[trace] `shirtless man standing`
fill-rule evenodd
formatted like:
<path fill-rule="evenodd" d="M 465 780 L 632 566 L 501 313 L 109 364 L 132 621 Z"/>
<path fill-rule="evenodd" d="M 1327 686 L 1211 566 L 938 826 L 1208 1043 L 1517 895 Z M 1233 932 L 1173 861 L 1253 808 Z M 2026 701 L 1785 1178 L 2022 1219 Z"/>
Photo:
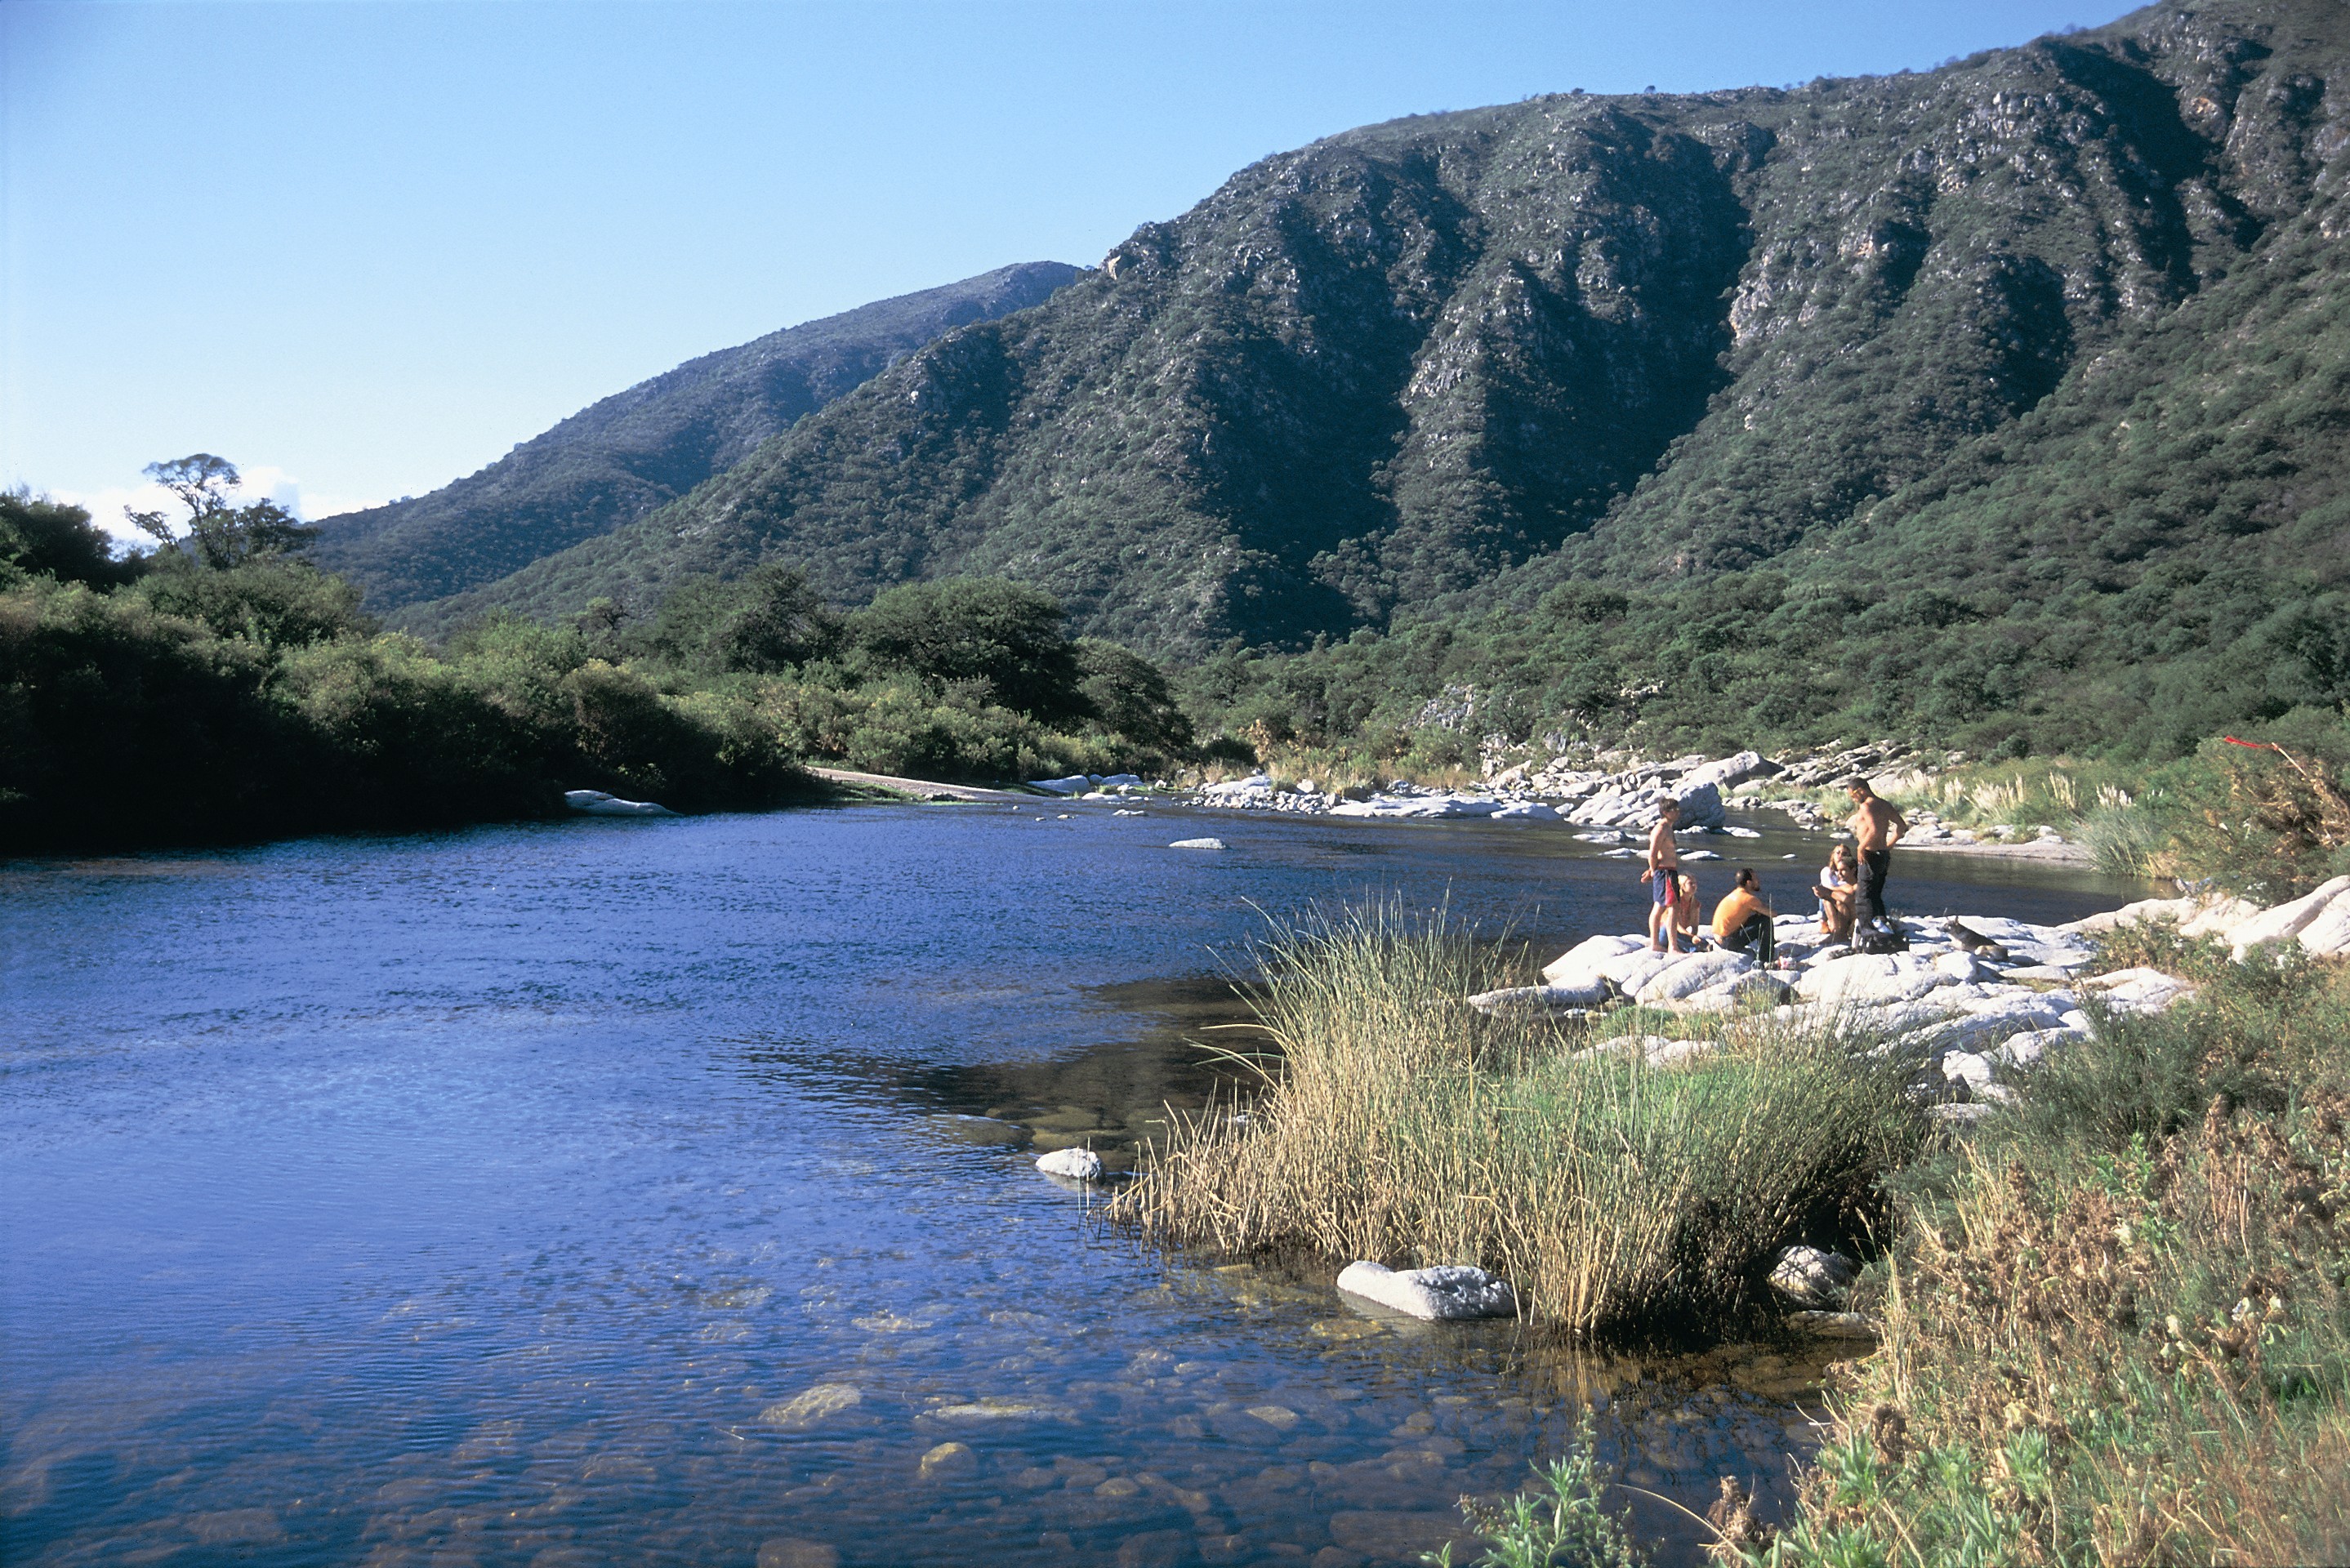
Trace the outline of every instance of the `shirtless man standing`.
<path fill-rule="evenodd" d="M 1652 904 L 1648 925 L 1650 950 L 1679 952 L 1675 916 L 1678 895 L 1678 846 L 1673 836 L 1679 814 L 1678 801 L 1668 799 L 1661 805 L 1659 820 L 1649 835 L 1647 867 L 1641 879 L 1651 884 Z"/>
<path fill-rule="evenodd" d="M 1856 900 L 1856 930 L 1861 922 L 1880 926 L 1887 915 L 1883 895 L 1889 868 L 1890 851 L 1907 830 L 1906 816 L 1892 804 L 1877 795 L 1866 780 L 1854 779 L 1847 790 L 1856 808 L 1844 825 L 1853 833 L 1862 867 L 1860 897 Z"/>

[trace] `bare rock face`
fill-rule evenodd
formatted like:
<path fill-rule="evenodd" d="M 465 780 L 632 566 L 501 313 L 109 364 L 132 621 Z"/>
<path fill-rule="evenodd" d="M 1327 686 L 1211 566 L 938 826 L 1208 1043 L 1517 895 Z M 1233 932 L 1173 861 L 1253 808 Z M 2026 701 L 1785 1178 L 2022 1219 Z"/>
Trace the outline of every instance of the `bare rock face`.
<path fill-rule="evenodd" d="M 1399 1272 L 1373 1262 L 1357 1262 L 1342 1272 L 1336 1283 L 1342 1291 L 1421 1319 L 1439 1321 L 1514 1315 L 1518 1309 L 1511 1284 L 1482 1269 L 1465 1265 L 1444 1265 Z"/>

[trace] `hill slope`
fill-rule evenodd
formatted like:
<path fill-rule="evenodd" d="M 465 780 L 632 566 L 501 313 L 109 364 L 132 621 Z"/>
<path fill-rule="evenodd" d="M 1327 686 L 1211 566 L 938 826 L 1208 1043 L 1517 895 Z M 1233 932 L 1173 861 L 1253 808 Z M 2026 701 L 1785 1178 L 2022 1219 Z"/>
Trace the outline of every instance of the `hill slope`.
<path fill-rule="evenodd" d="M 387 610 L 494 580 L 542 556 L 632 521 L 730 466 L 764 441 L 951 328 L 1035 305 L 1077 275 L 1078 269 L 1060 263 L 1030 263 L 868 305 L 699 358 L 585 409 L 484 469 L 427 495 L 324 520 L 315 558 L 362 585 L 371 609 Z"/>
<path fill-rule="evenodd" d="M 2295 701 L 2325 699 L 2332 644 L 2282 628 L 2344 582 L 2345 146 L 2350 146 L 2350 8 L 2334 0 L 2152 6 L 2106 28 L 1990 52 L 1931 73 L 1681 97 L 1559 98 L 1362 129 L 1252 165 L 1188 214 L 1142 230 L 1044 307 L 953 331 L 660 513 L 424 615 L 441 625 L 494 604 L 558 614 L 601 592 L 641 607 L 681 575 L 791 559 L 844 602 L 908 576 L 1000 571 L 1061 594 L 1080 628 L 1182 657 L 1240 642 L 1282 648 L 1408 622 L 1523 628 L 1558 588 L 1593 580 L 1684 596 L 1738 573 L 1736 631 L 1818 672 L 1787 722 L 1807 722 L 1901 686 L 1929 647 L 1960 661 L 1943 682 L 1953 714 L 2024 700 L 2011 670 L 2022 646 L 2043 684 L 2074 664 L 2110 676 L 2253 633 L 2304 649 Z M 1660 698 L 1737 711 L 1733 674 L 1700 670 Z M 2137 702 L 2166 701 L 2151 670 L 2137 670 Z"/>

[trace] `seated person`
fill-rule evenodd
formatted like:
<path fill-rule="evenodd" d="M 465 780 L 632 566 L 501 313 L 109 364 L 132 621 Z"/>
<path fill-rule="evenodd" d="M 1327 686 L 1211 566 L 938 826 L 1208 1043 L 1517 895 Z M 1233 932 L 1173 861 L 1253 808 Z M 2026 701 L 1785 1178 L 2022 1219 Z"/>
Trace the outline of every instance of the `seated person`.
<path fill-rule="evenodd" d="M 1701 906 L 1694 877 L 1685 871 L 1675 871 L 1676 882 L 1672 919 L 1676 932 L 1693 950 L 1702 914 Z"/>
<path fill-rule="evenodd" d="M 1811 889 L 1819 901 L 1822 935 L 1839 940 L 1850 940 L 1859 890 L 1859 874 L 1856 856 L 1849 844 L 1839 844 L 1832 850 L 1829 864 L 1821 870 L 1819 883 Z"/>
<path fill-rule="evenodd" d="M 1758 962 L 1767 967 L 1776 961 L 1773 915 L 1768 904 L 1761 898 L 1755 872 L 1751 868 L 1740 868 L 1733 889 L 1717 905 L 1712 922 L 1714 934 L 1721 948 L 1734 952 L 1752 950 Z"/>

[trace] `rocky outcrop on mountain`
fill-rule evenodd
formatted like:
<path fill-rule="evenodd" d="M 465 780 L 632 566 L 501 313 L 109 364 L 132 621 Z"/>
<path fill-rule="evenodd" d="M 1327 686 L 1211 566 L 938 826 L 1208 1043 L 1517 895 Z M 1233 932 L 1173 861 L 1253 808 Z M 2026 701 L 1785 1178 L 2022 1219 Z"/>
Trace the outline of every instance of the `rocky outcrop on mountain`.
<path fill-rule="evenodd" d="M 951 328 L 1037 305 L 1076 275 L 1078 269 L 1060 263 L 1030 263 L 862 306 L 698 358 L 575 414 L 476 473 L 428 494 L 324 520 L 313 558 L 363 586 L 369 608 L 380 612 L 490 582 L 537 559 L 632 521 L 739 462 L 760 444 Z"/>
<path fill-rule="evenodd" d="M 2126 373 L 2153 332 L 2202 297 L 2247 312 L 2254 296 L 2212 291 L 2287 243 L 2326 288 L 2317 226 L 2334 223 L 2350 106 L 2341 8 L 2331 0 L 2231 0 L 2206 6 L 2158 5 L 2104 28 L 1988 52 L 1933 72 L 1676 97 L 1565 95 L 1368 127 L 1262 161 L 1178 219 L 1147 224 L 1044 308 L 951 332 L 690 495 L 620 532 L 532 567 L 454 607 L 567 611 L 598 593 L 639 607 L 681 576 L 788 559 L 844 603 L 910 576 L 1009 574 L 1058 594 L 1081 629 L 1169 654 L 1342 634 L 1501 578 L 1510 603 L 1580 577 L 1652 582 L 1787 561 L 1867 532 L 1897 493 L 1912 504 L 2003 472 L 1983 446 L 2067 385 Z M 2056 576 L 2114 573 L 2117 545 L 2103 535 L 2060 544 Z M 1933 626 L 1961 611 L 1935 600 L 1905 612 Z M 2078 461 L 2116 462 L 2110 440 Z"/>

